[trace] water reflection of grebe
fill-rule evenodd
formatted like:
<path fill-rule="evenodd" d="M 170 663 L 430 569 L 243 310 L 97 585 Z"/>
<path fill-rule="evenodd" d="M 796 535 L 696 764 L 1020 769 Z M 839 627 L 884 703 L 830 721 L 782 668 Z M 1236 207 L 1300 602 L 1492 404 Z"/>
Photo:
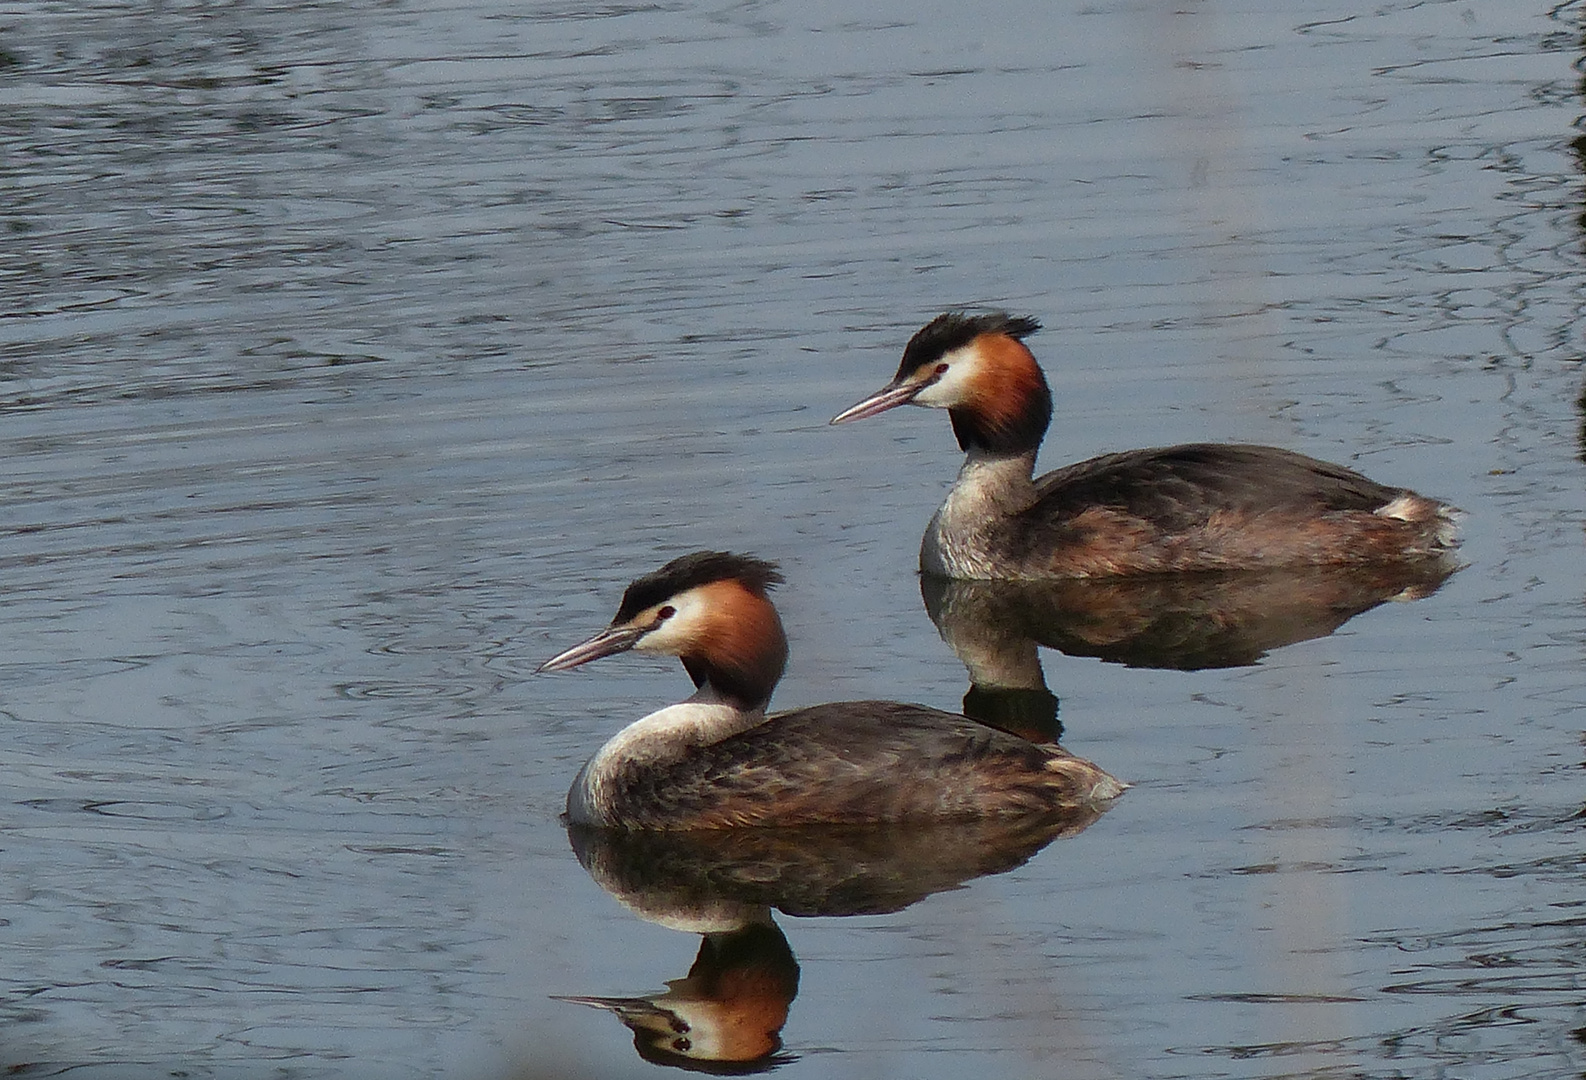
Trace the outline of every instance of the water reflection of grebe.
<path fill-rule="evenodd" d="M 1452 508 L 1408 490 L 1379 484 L 1353 471 L 1282 449 L 1255 445 L 1199 444 L 1136 450 L 1096 457 L 1032 479 L 1037 450 L 1049 424 L 1053 402 L 1044 375 L 1023 340 L 1040 328 L 1036 320 L 997 313 L 973 316 L 949 312 L 936 318 L 910 339 L 893 382 L 832 419 L 834 423 L 862 419 L 906 403 L 947 409 L 966 460 L 949 495 L 927 527 L 919 560 L 926 573 L 967 579 L 1039 579 L 1413 560 L 1445 554 L 1456 542 Z"/>
<path fill-rule="evenodd" d="M 635 1047 L 649 1060 L 690 1069 L 725 1073 L 758 1071 L 792 1059 L 780 1052 L 780 1033 L 798 986 L 798 966 L 771 914 L 773 908 L 794 916 L 849 916 L 896 912 L 935 892 L 956 888 L 977 877 L 1013 870 L 1057 838 L 1077 834 L 1102 813 L 1100 807 L 1084 807 L 1053 815 L 865 826 L 811 826 L 806 828 L 648 831 L 569 826 L 569 839 L 579 860 L 599 886 L 642 919 L 703 936 L 699 953 L 686 978 L 669 981 L 664 993 L 633 997 L 563 996 L 559 999 L 610 1009 L 635 1033 Z"/>
<path fill-rule="evenodd" d="M 609 628 L 546 662 L 540 670 L 563 670 L 631 648 L 678 656 L 698 689 L 692 697 L 631 724 L 605 744 L 581 770 L 568 796 L 567 817 L 572 824 L 639 829 L 703 829 L 760 825 L 785 826 L 1038 815 L 1113 799 L 1124 787 L 1098 767 L 1051 744 L 1035 744 L 956 715 L 917 705 L 875 700 L 829 704 L 766 716 L 765 708 L 786 664 L 787 646 L 781 622 L 766 592 L 783 579 L 773 564 L 752 557 L 700 551 L 680 558 L 630 584 Z"/>
<path fill-rule="evenodd" d="M 1079 834 L 1101 815 L 1105 807 L 1092 804 L 1043 815 L 878 825 L 712 830 L 639 831 L 569 826 L 569 839 L 581 864 L 600 887 L 642 918 L 675 929 L 701 933 L 742 925 L 759 911 L 773 908 L 797 917 L 873 915 L 898 911 L 934 893 L 955 888 L 970 880 L 1015 869 L 1056 839 Z"/>
<path fill-rule="evenodd" d="M 922 575 L 921 590 L 927 611 L 942 636 L 969 670 L 972 682 L 985 687 L 1023 687 L 1040 678 L 1037 645 L 1129 666 L 1194 670 L 1255 664 L 1271 649 L 1333 633 L 1348 620 L 1385 602 L 1421 599 L 1436 591 L 1457 567 L 1450 559 L 1353 567 L 1312 567 L 1216 574 L 1152 575 L 1132 578 L 1022 582 L 961 581 Z"/>
<path fill-rule="evenodd" d="M 634 1045 L 640 1056 L 653 1063 L 722 1075 L 737 1075 L 764 1071 L 792 1059 L 781 1051 L 781 1031 L 798 988 L 799 967 L 782 931 L 768 917 L 762 922 L 749 922 L 738 928 L 704 934 L 696 957 L 686 977 L 666 981 L 666 991 L 648 996 L 622 997 L 558 995 L 556 999 L 611 1010 L 634 1034 Z"/>

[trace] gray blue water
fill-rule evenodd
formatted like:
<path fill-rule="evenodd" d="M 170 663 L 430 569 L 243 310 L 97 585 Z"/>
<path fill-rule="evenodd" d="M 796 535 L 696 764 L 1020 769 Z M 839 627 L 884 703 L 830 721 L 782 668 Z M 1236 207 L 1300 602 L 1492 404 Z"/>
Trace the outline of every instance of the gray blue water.
<path fill-rule="evenodd" d="M 945 418 L 913 409 L 833 430 L 828 418 L 889 378 L 910 333 L 944 307 L 993 304 L 1042 319 L 1034 346 L 1058 393 L 1044 467 L 1125 447 L 1203 439 L 1282 444 L 1447 499 L 1466 510 L 1464 569 L 1431 593 L 1275 639 L 1260 661 L 1186 672 L 1109 661 L 1098 646 L 1039 653 L 1067 746 L 1134 784 L 1112 811 L 1009 868 L 858 916 L 816 907 L 774 917 L 799 972 L 775 1061 L 789 1078 L 1575 1078 L 1586 1072 L 1586 714 L 1582 374 L 1582 5 L 1532 2 L 902 3 L 243 2 L 53 3 L 0 3 L 0 864 L 0 1066 L 26 1078 L 658 1076 L 614 1016 L 552 995 L 656 995 L 690 970 L 701 938 L 606 890 L 581 865 L 556 817 L 576 768 L 619 725 L 687 691 L 675 665 L 628 657 L 568 675 L 532 677 L 539 662 L 606 623 L 627 580 L 688 549 L 733 548 L 780 560 L 793 654 L 780 705 L 880 696 L 958 709 L 970 677 L 928 614 L 913 567 L 919 536 L 959 461 Z"/>

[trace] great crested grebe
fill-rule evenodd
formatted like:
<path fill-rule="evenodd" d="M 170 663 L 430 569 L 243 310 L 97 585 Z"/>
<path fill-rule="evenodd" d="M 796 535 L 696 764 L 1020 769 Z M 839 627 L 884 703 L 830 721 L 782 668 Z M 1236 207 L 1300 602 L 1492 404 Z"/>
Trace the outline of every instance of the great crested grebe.
<path fill-rule="evenodd" d="M 1407 561 L 1446 556 L 1456 545 L 1454 508 L 1403 488 L 1387 487 L 1345 468 L 1276 447 L 1234 444 L 1190 444 L 1102 455 L 1032 478 L 1036 454 L 1052 415 L 1052 397 L 1043 373 L 1022 340 L 1039 329 L 1038 321 L 997 312 L 977 316 L 953 312 L 938 316 L 911 338 L 893 382 L 833 418 L 833 424 L 866 418 L 905 404 L 947 409 L 966 462 L 924 535 L 919 563 L 925 573 L 964 579 L 1032 579 Z"/>
<path fill-rule="evenodd" d="M 634 829 L 676 829 L 876 823 L 926 819 L 960 819 L 1049 812 L 1104 802 L 1120 794 L 1124 786 L 1098 767 L 1051 744 L 1035 744 L 960 716 L 917 705 L 878 701 L 832 703 L 767 716 L 765 710 L 788 656 L 784 630 L 766 592 L 783 579 L 774 563 L 724 552 L 699 552 L 681 557 L 629 585 L 610 627 L 547 661 L 539 671 L 560 671 L 630 649 L 678 656 L 698 689 L 689 699 L 633 722 L 606 743 L 581 769 L 567 797 L 569 824 Z"/>

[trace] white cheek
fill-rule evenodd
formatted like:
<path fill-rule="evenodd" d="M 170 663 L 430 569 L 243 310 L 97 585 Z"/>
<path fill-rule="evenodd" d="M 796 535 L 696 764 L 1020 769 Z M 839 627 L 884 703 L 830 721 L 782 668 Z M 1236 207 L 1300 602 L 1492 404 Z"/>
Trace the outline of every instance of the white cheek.
<path fill-rule="evenodd" d="M 667 601 L 675 610 L 675 614 L 656 629 L 640 638 L 633 648 L 638 650 L 675 655 L 695 640 L 706 610 L 704 599 L 696 590 L 691 590 Z"/>
<path fill-rule="evenodd" d="M 946 408 L 961 404 L 969 399 L 969 390 L 979 368 L 979 354 L 971 344 L 944 355 L 939 362 L 947 364 L 948 368 L 933 385 L 929 386 L 913 399 L 914 404 L 940 408 Z"/>

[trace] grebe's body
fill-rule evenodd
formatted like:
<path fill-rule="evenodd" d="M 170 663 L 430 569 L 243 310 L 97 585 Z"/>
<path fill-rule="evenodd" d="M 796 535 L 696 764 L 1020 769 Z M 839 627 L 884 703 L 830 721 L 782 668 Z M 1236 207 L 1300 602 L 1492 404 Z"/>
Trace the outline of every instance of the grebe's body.
<path fill-rule="evenodd" d="M 894 382 L 835 417 L 833 423 L 865 418 L 904 404 L 947 408 L 966 460 L 950 493 L 928 525 L 919 563 L 926 573 L 964 579 L 1034 579 L 1409 561 L 1446 555 L 1456 545 L 1453 508 L 1403 488 L 1385 486 L 1345 468 L 1276 447 L 1233 444 L 1191 444 L 1102 455 L 1034 478 L 1034 463 L 1052 412 L 1051 390 L 1023 339 L 1040 328 L 1035 320 L 998 313 L 976 316 L 948 313 L 932 321 L 911 339 Z"/>
<path fill-rule="evenodd" d="M 1051 744 L 1036 744 L 937 709 L 885 701 L 844 702 L 767 715 L 765 708 L 786 662 L 787 645 L 780 621 L 766 593 L 782 577 L 771 563 L 726 553 L 702 552 L 680 558 L 630 585 L 609 628 L 547 662 L 540 670 L 564 670 L 629 648 L 678 655 L 697 687 L 693 697 L 636 721 L 607 742 L 580 771 L 568 795 L 567 816 L 571 824 L 634 829 L 687 829 L 942 820 L 1048 813 L 1107 801 L 1124 788 L 1102 769 Z"/>

